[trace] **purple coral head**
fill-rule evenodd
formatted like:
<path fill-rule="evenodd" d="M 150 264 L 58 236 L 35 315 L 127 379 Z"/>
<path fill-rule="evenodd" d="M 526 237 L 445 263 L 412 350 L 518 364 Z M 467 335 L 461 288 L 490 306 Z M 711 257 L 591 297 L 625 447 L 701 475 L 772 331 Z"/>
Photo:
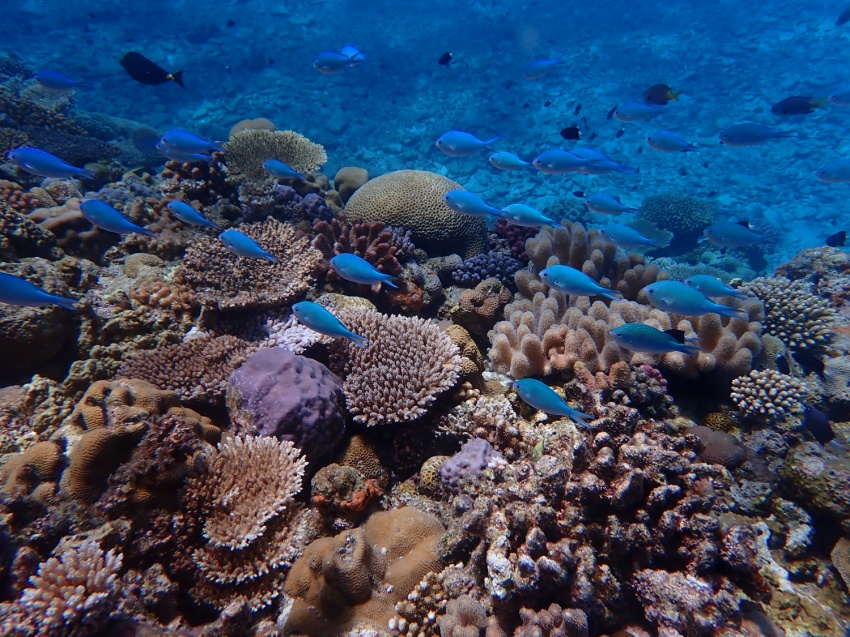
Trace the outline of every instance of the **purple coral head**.
<path fill-rule="evenodd" d="M 256 435 L 273 436 L 281 440 L 291 440 L 315 467 L 316 461 L 328 456 L 343 436 L 345 422 L 344 397 L 341 380 L 319 362 L 293 353 L 283 347 L 260 349 L 231 375 L 227 396 L 227 404 L 232 418 L 239 429 Z"/>
<path fill-rule="evenodd" d="M 503 456 L 493 448 L 487 440 L 479 438 L 474 438 L 465 443 L 459 452 L 444 462 L 440 471 L 441 479 L 446 486 L 455 487 L 464 476 L 469 475 L 480 477 L 483 471 L 488 468 L 494 468 L 506 464 Z"/>

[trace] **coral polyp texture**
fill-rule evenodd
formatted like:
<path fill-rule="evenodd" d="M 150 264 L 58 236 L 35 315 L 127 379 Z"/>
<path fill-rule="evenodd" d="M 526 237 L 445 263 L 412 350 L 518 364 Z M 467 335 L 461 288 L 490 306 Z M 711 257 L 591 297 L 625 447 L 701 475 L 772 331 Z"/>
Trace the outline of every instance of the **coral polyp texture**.
<path fill-rule="evenodd" d="M 344 379 L 343 387 L 348 411 L 354 416 L 354 420 L 369 426 L 404 422 L 413 420 L 425 414 L 438 395 L 454 385 L 461 371 L 461 359 L 457 346 L 434 322 L 425 319 L 386 315 L 364 308 L 348 307 L 339 311 L 339 317 L 350 330 L 370 340 L 367 348 L 361 348 L 347 340 L 340 343 L 337 366 Z"/>
<path fill-rule="evenodd" d="M 297 238 L 294 228 L 269 217 L 261 223 L 240 225 L 238 230 L 247 235 L 278 260 L 276 264 L 264 259 L 254 259 L 238 256 L 230 251 L 216 238 L 200 237 L 186 250 L 181 271 L 186 281 L 195 291 L 202 304 L 219 310 L 262 309 L 291 305 L 311 287 L 314 274 L 322 260 L 322 253 L 311 247 L 307 238 Z"/>
<path fill-rule="evenodd" d="M 773 370 L 753 370 L 748 375 L 735 378 L 732 382 L 731 398 L 740 411 L 745 416 L 772 422 L 778 420 L 783 420 L 796 413 L 800 413 L 807 396 L 807 388 L 804 381 Z"/>
<path fill-rule="evenodd" d="M 390 225 L 403 227 L 411 230 L 414 244 L 428 252 L 430 256 L 446 255 L 454 252 L 468 258 L 484 251 L 486 244 L 486 224 L 483 218 L 456 213 L 444 202 L 443 197 L 448 192 L 462 188 L 458 183 L 433 172 L 414 170 L 402 170 L 385 174 L 370 180 L 354 192 L 344 209 L 348 218 L 368 221 L 381 221 Z"/>
<path fill-rule="evenodd" d="M 792 281 L 784 277 L 760 277 L 742 285 L 741 290 L 761 300 L 764 305 L 764 315 L 756 318 L 763 324 L 764 332 L 779 338 L 789 348 L 794 351 L 823 348 L 833 339 L 832 328 L 836 321 L 836 311 L 829 306 L 829 301 L 810 293 L 811 286 L 805 281 Z"/>
<path fill-rule="evenodd" d="M 261 129 L 247 129 L 234 133 L 225 144 L 225 160 L 229 177 L 239 183 L 245 181 L 260 182 L 270 180 L 270 175 L 263 167 L 263 163 L 271 159 L 279 160 L 298 172 L 308 172 L 315 171 L 327 162 L 327 154 L 322 146 L 311 141 L 302 135 L 293 131 L 276 131 Z"/>
<path fill-rule="evenodd" d="M 673 194 L 667 193 L 644 198 L 640 208 L 640 216 L 662 227 L 675 233 L 694 234 L 699 232 L 705 227 L 712 223 L 714 216 L 714 207 L 708 202 L 689 195 Z"/>

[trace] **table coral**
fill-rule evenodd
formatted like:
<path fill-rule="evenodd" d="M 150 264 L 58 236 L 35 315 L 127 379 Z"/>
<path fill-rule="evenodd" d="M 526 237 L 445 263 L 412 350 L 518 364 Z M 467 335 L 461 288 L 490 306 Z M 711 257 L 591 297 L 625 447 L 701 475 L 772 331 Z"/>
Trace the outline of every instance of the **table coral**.
<path fill-rule="evenodd" d="M 203 237 L 194 242 L 187 250 L 183 260 L 182 275 L 198 296 L 202 304 L 222 310 L 261 309 L 290 305 L 308 290 L 313 282 L 313 275 L 322 260 L 321 252 L 311 247 L 306 238 L 297 238 L 293 227 L 269 217 L 261 223 L 239 226 L 239 230 L 253 239 L 279 260 L 276 264 L 265 260 L 240 257 L 229 251 L 217 238 Z"/>
<path fill-rule="evenodd" d="M 443 200 L 443 195 L 452 190 L 461 189 L 459 184 L 435 173 L 415 170 L 402 170 L 385 174 L 370 180 L 358 189 L 346 204 L 345 212 L 349 218 L 383 222 L 412 230 L 412 241 L 433 256 L 457 253 L 470 258 L 486 248 L 486 225 L 483 219 L 454 212 Z"/>
<path fill-rule="evenodd" d="M 438 395 L 453 386 L 460 372 L 461 360 L 458 349 L 447 335 L 433 322 L 418 318 L 384 315 L 368 309 L 351 307 L 342 309 L 338 316 L 348 328 L 370 340 L 367 348 L 357 347 L 346 340 L 339 343 L 338 361 L 334 366 L 344 378 L 343 386 L 348 410 L 356 421 L 371 426 L 380 424 L 397 423 L 413 420 L 425 414 Z"/>

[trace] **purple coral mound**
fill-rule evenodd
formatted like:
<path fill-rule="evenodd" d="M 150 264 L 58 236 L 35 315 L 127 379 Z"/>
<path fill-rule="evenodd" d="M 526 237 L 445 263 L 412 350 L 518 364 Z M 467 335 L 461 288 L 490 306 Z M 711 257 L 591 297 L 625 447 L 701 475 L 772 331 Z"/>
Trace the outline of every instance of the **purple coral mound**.
<path fill-rule="evenodd" d="M 231 377 L 227 393 L 227 405 L 238 432 L 275 437 L 281 440 L 289 440 L 305 454 L 311 463 L 330 454 L 344 433 L 344 398 L 341 380 L 320 363 L 282 348 L 266 348 L 254 353 Z"/>
<path fill-rule="evenodd" d="M 444 484 L 454 486 L 466 475 L 480 476 L 485 469 L 492 468 L 505 464 L 504 458 L 487 440 L 480 438 L 475 438 L 465 443 L 459 452 L 444 462 L 440 471 L 441 478 Z"/>

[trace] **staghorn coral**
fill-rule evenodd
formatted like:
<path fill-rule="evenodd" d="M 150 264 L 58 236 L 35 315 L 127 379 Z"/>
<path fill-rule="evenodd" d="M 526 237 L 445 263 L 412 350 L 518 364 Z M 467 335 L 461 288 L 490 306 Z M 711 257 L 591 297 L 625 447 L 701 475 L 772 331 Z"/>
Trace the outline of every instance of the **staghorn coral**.
<path fill-rule="evenodd" d="M 293 131 L 275 131 L 252 128 L 233 133 L 225 144 L 225 161 L 229 180 L 239 183 L 246 181 L 264 182 L 271 179 L 261 164 L 270 159 L 278 159 L 298 172 L 313 172 L 326 163 L 327 156 L 322 146 Z"/>
<path fill-rule="evenodd" d="M 442 570 L 435 548 L 444 528 L 436 517 L 408 507 L 375 513 L 370 516 L 364 525 L 331 538 L 322 538 L 310 544 L 288 573 L 284 587 L 288 599 L 279 622 L 285 632 L 308 634 L 314 637 L 326 637 L 365 623 L 384 630 L 395 614 L 395 604 L 405 599 L 428 572 Z"/>
<path fill-rule="evenodd" d="M 186 281 L 196 292 L 201 303 L 221 310 L 260 309 L 289 305 L 308 289 L 313 281 L 312 277 L 322 258 L 321 253 L 308 245 L 307 238 L 297 238 L 293 227 L 269 218 L 260 223 L 240 226 L 239 230 L 253 239 L 279 260 L 276 264 L 266 260 L 239 257 L 225 248 L 219 240 L 204 236 L 188 248 L 184 257 L 181 272 Z"/>
<path fill-rule="evenodd" d="M 772 370 L 753 370 L 748 375 L 735 378 L 732 382 L 731 399 L 745 417 L 749 417 L 769 422 L 784 420 L 794 414 L 801 412 L 807 395 L 807 388 L 804 382 L 791 376 Z"/>
<path fill-rule="evenodd" d="M 753 358 L 762 349 L 759 337 L 761 326 L 756 322 L 710 314 L 699 317 L 679 317 L 629 301 L 613 301 L 607 306 L 600 301 L 590 303 L 588 297 L 579 297 L 568 307 L 568 296 L 550 289 L 547 295 L 539 291 L 531 301 L 520 297 L 505 308 L 505 321 L 497 323 L 489 334 L 491 345 L 489 357 L 498 373 L 509 373 L 515 378 L 571 371 L 580 360 L 591 372 L 608 371 L 614 363 L 623 360 L 631 363 L 661 366 L 677 374 L 692 378 L 715 370 L 730 375 L 742 375 L 750 370 Z M 687 338 L 698 337 L 703 351 L 695 357 L 673 352 L 658 356 L 630 352 L 619 347 L 609 336 L 609 331 L 622 323 L 642 322 L 662 330 L 681 329 Z M 750 303 L 744 305 L 752 318 L 760 309 L 760 304 Z"/>
<path fill-rule="evenodd" d="M 435 173 L 415 170 L 402 170 L 385 174 L 368 181 L 355 192 L 346 204 L 345 212 L 351 218 L 358 218 L 368 221 L 380 221 L 412 230 L 412 241 L 433 256 L 458 253 L 465 257 L 471 257 L 483 251 L 486 245 L 486 225 L 483 219 L 454 212 L 443 200 L 443 195 L 452 190 L 462 188 L 459 184 Z"/>
<path fill-rule="evenodd" d="M 414 420 L 424 414 L 439 394 L 453 386 L 461 371 L 461 358 L 456 345 L 435 323 L 419 318 L 384 315 L 368 309 L 351 307 L 342 309 L 338 316 L 348 328 L 370 340 L 368 348 L 360 348 L 346 340 L 339 343 L 336 366 L 344 380 L 343 386 L 348 410 L 356 421 L 370 426 Z"/>
<path fill-rule="evenodd" d="M 60 637 L 81 637 L 95 633 L 111 619 L 121 592 L 118 575 L 122 565 L 122 554 L 114 550 L 104 552 L 95 540 L 87 540 L 78 546 L 65 548 L 57 557 L 52 557 L 40 565 L 37 573 L 31 580 L 32 586 L 24 590 L 20 598 L 19 605 L 25 613 L 34 619 L 38 634 Z"/>
<path fill-rule="evenodd" d="M 783 277 L 760 277 L 741 286 L 741 290 L 760 299 L 764 305 L 763 315 L 755 318 L 763 323 L 764 331 L 780 339 L 793 351 L 821 349 L 831 341 L 832 336 L 831 329 L 836 321 L 835 311 L 829 307 L 829 302 L 809 292 L 809 285 L 803 281 L 791 281 Z"/>
<path fill-rule="evenodd" d="M 192 338 L 181 343 L 152 350 L 134 352 L 122 363 L 117 372 L 118 377 L 141 379 L 160 389 L 173 391 L 183 400 L 190 404 L 207 405 L 222 404 L 231 373 L 249 358 L 256 346 L 235 336 L 223 335 L 214 337 Z"/>
<path fill-rule="evenodd" d="M 638 215 L 674 233 L 678 241 L 681 236 L 698 235 L 704 227 L 712 223 L 714 216 L 714 208 L 710 203 L 688 195 L 662 194 L 644 198 Z"/>

